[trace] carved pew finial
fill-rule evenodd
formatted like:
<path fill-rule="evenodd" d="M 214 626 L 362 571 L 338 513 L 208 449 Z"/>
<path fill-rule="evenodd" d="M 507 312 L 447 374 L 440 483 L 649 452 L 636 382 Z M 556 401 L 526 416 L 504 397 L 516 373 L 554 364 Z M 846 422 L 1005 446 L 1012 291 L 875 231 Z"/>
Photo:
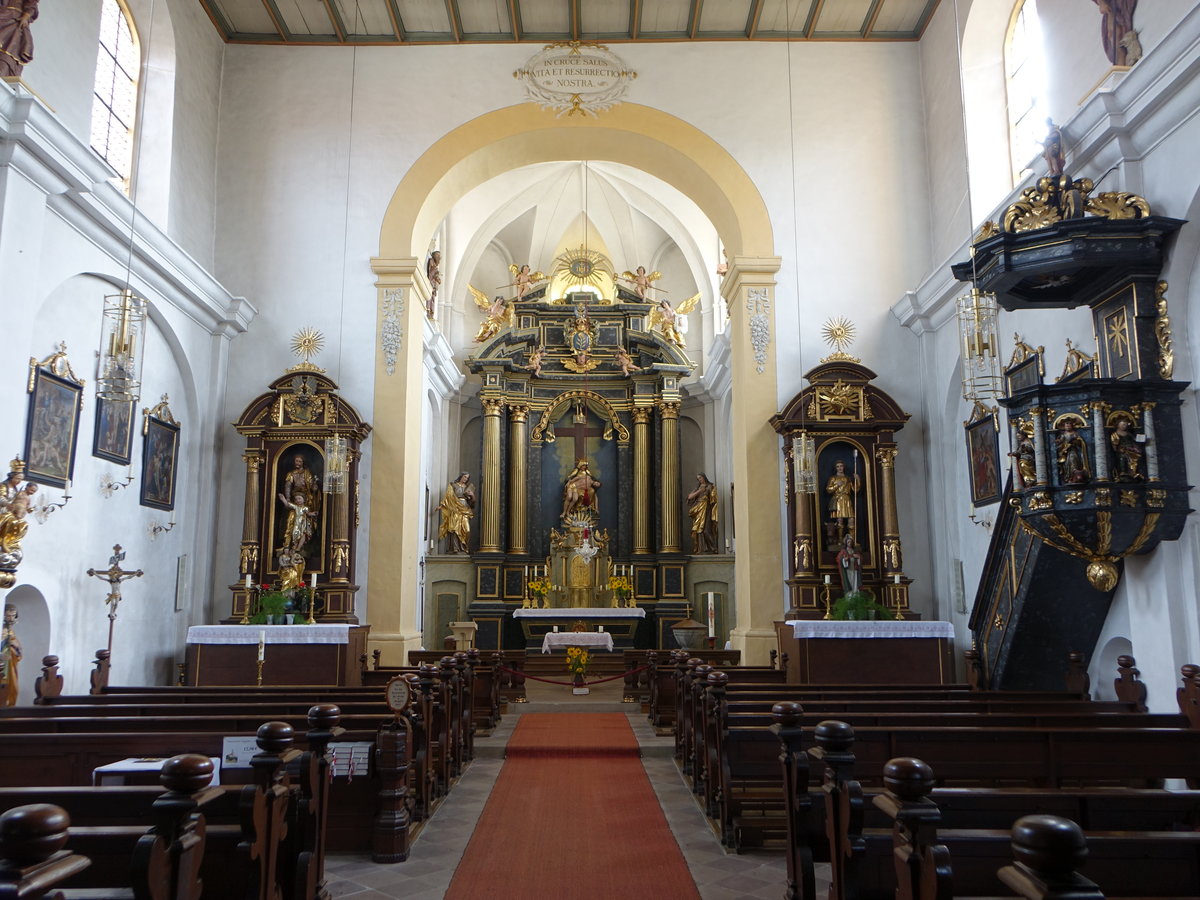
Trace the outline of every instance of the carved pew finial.
<path fill-rule="evenodd" d="M 1114 680 L 1114 686 L 1117 697 L 1121 701 L 1134 704 L 1134 711 L 1143 713 L 1147 711 L 1146 699 L 1147 695 L 1147 687 L 1140 679 L 1140 672 L 1136 667 L 1136 660 L 1130 655 L 1120 655 L 1117 660 L 1119 677 Z"/>
<path fill-rule="evenodd" d="M 809 836 L 812 830 L 812 805 L 808 787 L 808 757 L 801 747 L 803 705 L 795 701 L 776 702 L 772 707 L 773 724 L 768 728 L 780 740 L 781 748 L 780 762 L 782 768 L 787 830 L 786 858 L 787 862 L 787 898 L 812 898 L 816 896 L 815 869 Z"/>
<path fill-rule="evenodd" d="M 91 860 L 62 849 L 68 839 L 69 817 L 63 808 L 48 804 L 32 804 L 11 809 L 0 816 L 0 891 L 6 896 L 19 897 L 23 900 L 40 900 L 61 883 L 89 866 Z"/>
<path fill-rule="evenodd" d="M 1067 656 L 1068 661 L 1067 670 L 1065 674 L 1066 690 L 1070 693 L 1075 694 L 1086 700 L 1090 700 L 1090 677 L 1088 673 L 1084 654 L 1079 651 L 1070 651 Z"/>
<path fill-rule="evenodd" d="M 1200 666 L 1192 664 L 1184 664 L 1181 669 L 1182 686 L 1177 689 L 1177 700 L 1180 710 L 1188 719 L 1192 729 L 1200 729 L 1200 677 Z"/>
<path fill-rule="evenodd" d="M 1088 851 L 1085 837 L 1079 826 L 1069 819 L 1048 815 L 1028 815 L 1017 820 L 1012 829 L 1012 845 L 1015 864 L 998 870 L 998 878 L 1022 897 L 1038 900 L 1102 900 L 1104 896 L 1095 884 L 1077 873 L 1076 869 L 1085 861 Z"/>
<path fill-rule="evenodd" d="M 818 723 L 813 730 L 816 746 L 808 751 L 809 758 L 824 766 L 822 790 L 825 796 L 826 835 L 831 854 L 831 897 L 845 895 L 848 878 L 849 853 L 860 845 L 863 825 L 863 798 L 860 784 L 852 779 L 855 757 L 852 751 L 855 736 L 853 727 L 844 721 L 825 720 Z M 847 854 L 839 855 L 834 848 L 845 848 Z"/>
<path fill-rule="evenodd" d="M 873 803 L 893 820 L 893 844 L 897 883 L 896 900 L 915 900 L 922 895 L 922 886 L 936 884 L 938 888 L 933 896 L 951 896 L 948 853 L 945 847 L 937 843 L 936 828 L 941 818 L 940 809 L 928 797 L 936 782 L 930 765 L 911 756 L 890 759 L 883 768 L 884 792 L 875 797 Z"/>
<path fill-rule="evenodd" d="M 42 658 L 42 673 L 35 681 L 35 704 L 42 705 L 61 696 L 63 685 L 63 677 L 58 671 L 59 657 L 54 655 L 47 655 Z"/>

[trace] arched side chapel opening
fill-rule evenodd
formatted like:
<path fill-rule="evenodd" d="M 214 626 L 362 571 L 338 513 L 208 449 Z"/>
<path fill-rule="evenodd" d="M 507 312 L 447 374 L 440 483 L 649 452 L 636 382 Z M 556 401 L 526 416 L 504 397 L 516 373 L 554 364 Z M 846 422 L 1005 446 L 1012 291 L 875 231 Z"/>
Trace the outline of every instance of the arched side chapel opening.
<path fill-rule="evenodd" d="M 379 256 L 372 260 L 378 294 L 378 333 L 393 336 L 377 345 L 373 446 L 370 532 L 370 639 L 388 664 L 397 664 L 420 643 L 418 573 L 424 507 L 420 442 L 406 439 L 421 432 L 423 396 L 422 335 L 429 291 L 423 257 L 431 236 L 457 200 L 473 188 L 511 169 L 542 162 L 592 160 L 621 163 L 653 175 L 690 198 L 712 222 L 726 247 L 730 265 L 720 290 L 731 311 L 731 341 L 734 502 L 740 564 L 736 567 L 737 627 L 731 638 L 748 663 L 764 663 L 775 640 L 772 624 L 783 608 L 778 439 L 767 423 L 777 406 L 773 316 L 775 275 L 779 268 L 770 221 L 758 189 L 738 163 L 710 137 L 681 119 L 638 104 L 623 104 L 595 118 L 561 119 L 529 103 L 490 112 L 458 127 L 429 148 L 407 173 L 390 201 L 381 227 Z M 767 342 L 752 345 L 749 318 L 766 313 Z"/>

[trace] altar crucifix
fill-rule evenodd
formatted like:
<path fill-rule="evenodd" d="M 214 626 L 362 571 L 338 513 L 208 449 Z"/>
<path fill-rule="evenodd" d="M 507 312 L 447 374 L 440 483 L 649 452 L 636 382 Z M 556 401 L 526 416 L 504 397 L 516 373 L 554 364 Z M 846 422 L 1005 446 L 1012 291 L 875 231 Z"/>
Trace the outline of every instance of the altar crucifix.
<path fill-rule="evenodd" d="M 118 605 L 122 599 L 120 590 L 120 586 L 123 581 L 145 575 L 142 570 L 124 570 L 119 566 L 126 556 L 120 544 L 115 544 L 113 548 L 114 552 L 109 560 L 110 564 L 108 570 L 87 569 L 87 576 L 96 577 L 109 583 L 109 592 L 106 598 L 106 602 L 109 606 L 108 618 L 109 624 L 107 649 L 110 655 L 113 641 L 113 634 Z"/>

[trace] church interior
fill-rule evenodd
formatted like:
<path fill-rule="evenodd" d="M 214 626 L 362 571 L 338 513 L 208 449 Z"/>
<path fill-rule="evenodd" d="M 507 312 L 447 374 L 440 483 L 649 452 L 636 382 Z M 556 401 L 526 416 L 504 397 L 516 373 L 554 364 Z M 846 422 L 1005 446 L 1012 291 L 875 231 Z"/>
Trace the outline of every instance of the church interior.
<path fill-rule="evenodd" d="M 1200 896 L 1200 846 L 1192 847 L 1200 778 L 1200 539 L 1189 498 L 1200 455 L 1190 335 L 1200 287 L 1200 3 L 1096 0 L 11 0 L 0 9 L 0 267 L 8 350 L 0 358 L 7 478 L 0 486 L 0 885 L 130 890 L 126 850 L 151 826 L 166 896 L 350 897 L 633 896 L 701 897 L 943 897 L 952 862 L 956 896 Z M 597 793 L 586 839 L 561 799 Z M 1131 859 L 1162 861 L 1154 884 L 1124 887 Z M 224 873 L 211 859 L 226 845 L 245 865 Z M 100 808 L 117 801 L 146 807 L 110 822 Z M 937 839 L 936 822 L 992 837 Z M 982 825 L 984 798 L 1008 819 Z M 532 782 L 560 800 L 536 807 Z"/>

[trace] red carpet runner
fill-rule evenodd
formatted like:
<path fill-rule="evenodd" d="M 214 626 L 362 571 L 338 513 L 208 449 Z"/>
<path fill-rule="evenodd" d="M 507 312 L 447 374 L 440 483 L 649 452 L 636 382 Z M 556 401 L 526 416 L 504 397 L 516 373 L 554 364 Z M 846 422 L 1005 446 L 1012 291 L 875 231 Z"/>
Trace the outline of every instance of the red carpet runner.
<path fill-rule="evenodd" d="M 640 761 L 636 740 L 624 714 L 523 714 L 507 746 L 505 762 L 445 898 L 459 900 L 575 897 L 581 900 L 629 900 L 637 897 L 700 898 Z"/>

